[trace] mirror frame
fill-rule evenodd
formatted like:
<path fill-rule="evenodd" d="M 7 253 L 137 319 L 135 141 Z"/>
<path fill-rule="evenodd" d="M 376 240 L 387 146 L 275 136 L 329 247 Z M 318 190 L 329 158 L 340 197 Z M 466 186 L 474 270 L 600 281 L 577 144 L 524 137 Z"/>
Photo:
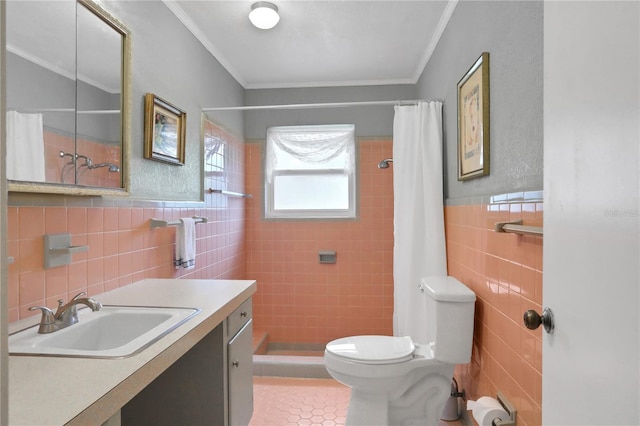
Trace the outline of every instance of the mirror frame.
<path fill-rule="evenodd" d="M 76 0 L 76 2 L 84 6 L 117 32 L 123 37 L 121 62 L 122 66 L 121 101 L 121 157 L 122 188 L 106 188 L 65 184 L 37 182 L 27 182 L 7 180 L 8 192 L 22 192 L 90 196 L 129 196 L 130 176 L 130 133 L 131 119 L 130 115 L 131 105 L 131 76 L 130 72 L 131 54 L 131 31 L 114 16 L 92 0 Z"/>

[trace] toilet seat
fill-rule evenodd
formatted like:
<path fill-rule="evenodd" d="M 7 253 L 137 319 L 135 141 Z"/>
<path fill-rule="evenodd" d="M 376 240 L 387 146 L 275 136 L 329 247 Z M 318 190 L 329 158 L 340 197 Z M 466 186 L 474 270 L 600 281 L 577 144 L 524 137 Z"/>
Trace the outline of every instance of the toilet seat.
<path fill-rule="evenodd" d="M 404 362 L 412 359 L 416 348 L 410 336 L 400 337 L 371 335 L 373 336 L 354 336 L 337 339 L 327 344 L 326 351 L 337 357 L 351 361 L 366 364 L 388 364 Z"/>

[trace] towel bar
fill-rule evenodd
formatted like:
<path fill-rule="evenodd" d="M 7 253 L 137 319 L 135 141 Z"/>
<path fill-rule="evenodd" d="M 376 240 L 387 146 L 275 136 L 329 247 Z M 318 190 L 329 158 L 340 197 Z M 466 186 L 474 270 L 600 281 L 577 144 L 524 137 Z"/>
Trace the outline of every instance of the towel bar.
<path fill-rule="evenodd" d="M 150 226 L 153 230 L 153 228 L 173 226 L 178 226 L 181 222 L 178 220 L 168 220 L 170 221 L 164 220 L 155 219 L 151 218 L 150 221 Z M 201 223 L 207 223 L 208 219 L 206 217 L 192 216 L 196 224 Z"/>
<path fill-rule="evenodd" d="M 518 221 L 506 222 L 501 222 L 495 223 L 495 232 L 512 233 L 522 234 L 527 235 L 543 235 L 543 227 L 528 226 L 522 225 L 522 220 L 516 220 Z"/>
<path fill-rule="evenodd" d="M 222 194 L 223 195 L 239 197 L 246 198 L 251 198 L 254 197 L 250 194 L 241 193 L 237 192 L 229 191 L 218 189 L 209 188 L 208 191 L 210 193 Z"/>

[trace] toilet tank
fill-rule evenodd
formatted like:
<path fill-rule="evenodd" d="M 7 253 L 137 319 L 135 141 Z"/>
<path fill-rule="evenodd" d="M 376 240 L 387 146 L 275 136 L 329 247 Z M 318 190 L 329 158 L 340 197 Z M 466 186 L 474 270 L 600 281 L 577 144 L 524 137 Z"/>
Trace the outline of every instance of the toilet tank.
<path fill-rule="evenodd" d="M 474 309 L 476 297 L 475 293 L 455 278 L 447 276 L 434 276 L 421 279 L 421 286 L 426 297 L 427 317 L 427 340 L 433 351 L 434 358 L 445 363 L 462 364 L 469 363 L 471 358 L 474 322 Z"/>

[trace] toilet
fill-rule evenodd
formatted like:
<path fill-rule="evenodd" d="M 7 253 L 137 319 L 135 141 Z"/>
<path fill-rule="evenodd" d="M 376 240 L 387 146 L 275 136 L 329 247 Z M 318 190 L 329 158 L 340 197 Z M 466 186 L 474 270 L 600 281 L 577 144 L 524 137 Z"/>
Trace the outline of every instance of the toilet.
<path fill-rule="evenodd" d="M 424 298 L 424 306 L 426 310 L 425 341 L 415 342 L 411 336 L 354 336 L 337 339 L 327 343 L 324 355 L 325 366 L 331 376 L 352 390 L 346 421 L 347 426 L 412 426 L 437 425 L 450 392 L 455 365 L 470 363 L 473 334 L 475 295 L 471 290 L 452 276 L 424 277 L 417 289 L 416 297 Z"/>

